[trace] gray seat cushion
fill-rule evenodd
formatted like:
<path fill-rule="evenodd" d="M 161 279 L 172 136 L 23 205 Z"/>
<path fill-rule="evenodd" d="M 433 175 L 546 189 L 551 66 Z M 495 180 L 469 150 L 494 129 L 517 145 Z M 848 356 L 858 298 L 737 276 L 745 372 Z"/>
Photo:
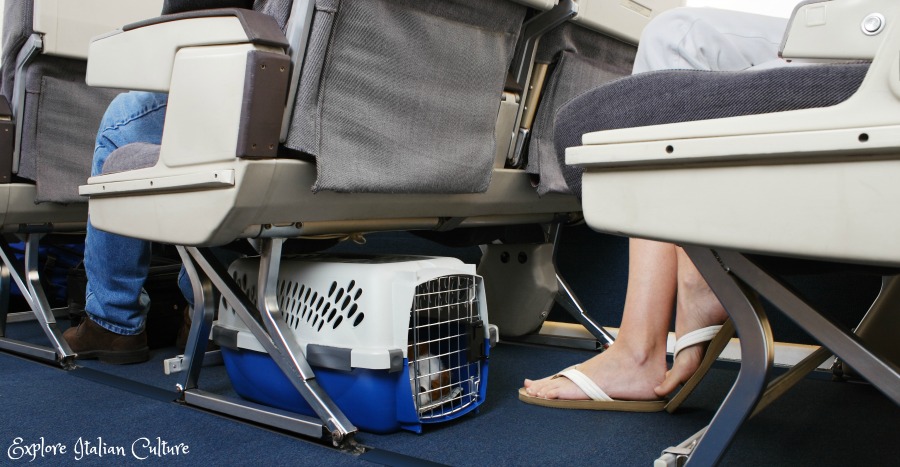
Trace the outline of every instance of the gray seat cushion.
<path fill-rule="evenodd" d="M 848 99 L 859 87 L 868 69 L 868 64 L 830 64 L 810 66 L 793 66 L 756 71 L 722 72 L 675 70 L 643 73 L 618 80 L 580 95 L 561 108 L 557 115 L 555 142 L 557 161 L 562 170 L 570 192 L 581 195 L 581 168 L 565 166 L 565 147 L 581 146 L 581 137 L 586 133 L 597 131 L 750 115 L 831 106 Z"/>
<path fill-rule="evenodd" d="M 102 174 L 108 174 L 140 169 L 155 166 L 158 160 L 161 146 L 149 143 L 131 143 L 114 150 L 107 158 L 101 170 Z"/>

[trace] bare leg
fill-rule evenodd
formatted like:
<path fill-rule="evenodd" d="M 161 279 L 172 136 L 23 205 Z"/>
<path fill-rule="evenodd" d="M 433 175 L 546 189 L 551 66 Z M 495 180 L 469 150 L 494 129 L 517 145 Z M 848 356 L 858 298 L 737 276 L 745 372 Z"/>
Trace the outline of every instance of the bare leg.
<path fill-rule="evenodd" d="M 676 288 L 676 275 L 678 263 L 675 245 L 632 238 L 629 244 L 629 265 L 628 284 L 622 322 L 616 341 L 609 349 L 579 365 L 578 369 L 600 386 L 613 399 L 642 400 L 654 400 L 659 398 L 654 390 L 664 379 L 667 368 L 666 361 L 666 339 L 674 305 Z M 589 398 L 573 383 L 565 378 L 552 379 L 548 377 L 537 381 L 525 380 L 525 386 L 529 395 L 551 399 L 567 399 L 576 400 Z"/>
<path fill-rule="evenodd" d="M 675 331 L 677 338 L 687 333 L 704 327 L 723 323 L 727 318 L 726 312 L 710 288 L 685 252 L 680 248 L 676 247 L 678 277 Z M 701 345 L 686 348 L 680 352 L 671 369 L 666 375 L 665 381 L 655 389 L 656 395 L 663 396 L 670 393 L 692 376 L 699 366 L 704 354 L 705 347 Z"/>

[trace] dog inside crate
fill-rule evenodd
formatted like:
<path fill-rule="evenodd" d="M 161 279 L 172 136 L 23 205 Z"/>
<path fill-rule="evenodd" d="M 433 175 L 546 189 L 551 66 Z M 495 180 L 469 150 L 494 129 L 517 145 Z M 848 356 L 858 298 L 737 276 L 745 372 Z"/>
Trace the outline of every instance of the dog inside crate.
<path fill-rule="evenodd" d="M 478 312 L 476 288 L 472 276 L 441 276 L 417 286 L 410 317 L 408 354 L 410 386 L 416 408 L 421 419 L 444 416 L 462 409 L 478 400 L 482 359 L 484 358 L 483 325 Z"/>

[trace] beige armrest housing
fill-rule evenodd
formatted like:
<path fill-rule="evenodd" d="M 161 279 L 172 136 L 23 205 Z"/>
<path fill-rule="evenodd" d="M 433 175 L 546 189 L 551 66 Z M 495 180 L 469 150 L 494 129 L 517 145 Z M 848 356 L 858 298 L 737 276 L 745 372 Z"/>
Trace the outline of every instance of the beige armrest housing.
<path fill-rule="evenodd" d="M 513 0 L 517 3 L 530 7 L 541 10 L 548 10 L 555 6 L 558 2 L 558 0 Z"/>
<path fill-rule="evenodd" d="M 42 53 L 73 58 L 87 59 L 88 48 L 91 38 L 130 23 L 159 15 L 164 0 L 34 0 L 33 30 L 42 35 L 43 45 Z"/>
<path fill-rule="evenodd" d="M 248 61 L 254 51 L 285 57 L 285 64 L 280 71 L 286 77 L 289 72 L 283 48 L 270 45 L 252 44 L 257 38 L 240 18 L 222 13 L 224 16 L 192 17 L 130 27 L 97 38 L 92 42 L 86 81 L 90 85 L 170 93 L 159 161 L 170 167 L 181 167 L 217 161 L 230 161 L 242 150 L 238 148 L 244 105 Z M 272 18 L 270 25 L 261 27 L 266 31 L 280 31 Z M 282 99 L 275 111 L 279 120 L 284 106 Z M 278 43 L 277 37 L 261 39 L 267 44 Z M 90 188 L 82 187 L 81 194 L 91 194 Z"/>
<path fill-rule="evenodd" d="M 87 83 L 92 86 L 163 92 L 169 91 L 176 55 L 180 50 L 195 47 L 231 44 L 249 43 L 249 38 L 238 18 L 230 16 L 196 18 L 165 22 L 126 31 L 118 30 L 97 37 L 91 42 L 86 79 Z"/>
<path fill-rule="evenodd" d="M 780 55 L 786 59 L 839 60 L 871 60 L 885 36 L 890 17 L 892 21 L 896 21 L 897 2 L 890 0 L 807 0 L 797 5 L 792 15 L 781 46 Z"/>

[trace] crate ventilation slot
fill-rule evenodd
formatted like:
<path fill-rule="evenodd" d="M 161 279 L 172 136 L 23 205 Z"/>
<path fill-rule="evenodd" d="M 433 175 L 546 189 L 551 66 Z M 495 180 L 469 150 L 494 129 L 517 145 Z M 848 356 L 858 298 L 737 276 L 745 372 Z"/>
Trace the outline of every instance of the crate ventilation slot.
<path fill-rule="evenodd" d="M 321 331 L 326 325 L 332 329 L 336 329 L 340 326 L 349 324 L 356 328 L 363 322 L 365 316 L 363 312 L 359 311 L 358 301 L 364 292 L 352 279 L 346 286 L 342 286 L 333 281 L 329 290 L 325 294 L 315 290 L 311 287 L 294 281 L 284 280 L 279 282 L 279 304 L 283 312 L 286 323 L 295 330 L 302 325 L 306 325 L 317 331 Z"/>
<path fill-rule="evenodd" d="M 358 287 L 355 281 L 351 280 L 345 286 L 333 281 L 327 293 L 322 293 L 307 285 L 289 280 L 279 280 L 277 285 L 279 305 L 285 322 L 295 331 L 301 326 L 306 326 L 320 333 L 326 326 L 335 331 L 340 326 L 349 324 L 356 328 L 362 323 L 365 317 L 364 313 L 359 310 L 358 302 L 363 293 L 362 289 Z M 252 302 L 256 302 L 256 286 L 247 284 L 247 275 L 235 272 L 234 278 L 240 287 L 246 292 L 248 297 Z"/>

